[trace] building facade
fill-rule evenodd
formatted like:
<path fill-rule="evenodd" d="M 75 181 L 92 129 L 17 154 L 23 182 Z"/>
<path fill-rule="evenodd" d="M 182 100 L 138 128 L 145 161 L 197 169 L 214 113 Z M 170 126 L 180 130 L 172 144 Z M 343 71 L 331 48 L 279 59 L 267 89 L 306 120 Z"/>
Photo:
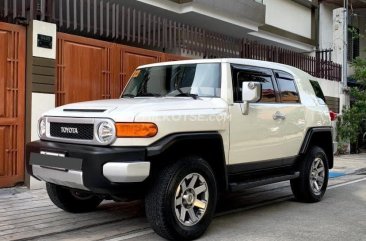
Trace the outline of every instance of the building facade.
<path fill-rule="evenodd" d="M 57 106 L 73 102 L 99 99 L 118 98 L 134 69 L 141 64 L 185 59 L 229 57 L 257 59 L 282 63 L 297 67 L 311 74 L 322 84 L 330 108 L 339 113 L 340 108 L 342 69 L 341 62 L 332 59 L 333 47 L 328 35 L 324 35 L 320 28 L 333 29 L 333 12 L 338 8 L 328 8 L 329 3 L 320 3 L 316 0 L 239 0 L 231 1 L 209 0 L 30 0 L 0 0 L 0 187 L 8 187 L 24 181 L 30 183 L 24 171 L 24 146 L 26 142 L 38 139 L 36 131 L 38 119 L 41 113 Z M 322 12 L 327 12 L 332 18 L 323 19 Z"/>

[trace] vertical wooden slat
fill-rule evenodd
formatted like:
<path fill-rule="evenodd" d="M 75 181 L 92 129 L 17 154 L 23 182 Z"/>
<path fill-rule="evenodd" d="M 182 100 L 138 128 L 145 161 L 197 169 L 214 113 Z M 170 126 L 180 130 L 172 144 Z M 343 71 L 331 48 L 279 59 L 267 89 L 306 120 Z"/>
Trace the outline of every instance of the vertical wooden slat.
<path fill-rule="evenodd" d="M 106 17 L 106 37 L 109 37 L 110 29 L 110 18 L 109 20 L 110 14 L 110 3 L 108 0 L 106 3 L 106 15 L 105 13 Z"/>
<path fill-rule="evenodd" d="M 143 41 L 143 45 L 145 45 L 146 41 L 146 31 L 147 27 L 146 24 L 147 26 L 146 17 L 146 12 L 144 12 L 143 15 L 143 25 L 142 23 L 143 27 L 143 37 L 142 35 Z"/>
<path fill-rule="evenodd" d="M 161 43 L 161 28 L 162 30 L 161 18 L 159 15 L 157 18 L 157 44 L 156 44 L 158 48 L 160 47 Z"/>
<path fill-rule="evenodd" d="M 130 24 L 131 20 L 131 16 L 130 9 L 128 6 L 127 11 L 127 41 L 130 41 L 130 28 L 131 22 Z"/>
<path fill-rule="evenodd" d="M 76 30 L 78 26 L 78 22 L 77 11 L 77 5 L 76 1 L 78 0 L 73 0 L 74 2 L 73 13 L 74 11 L 74 30 Z"/>
<path fill-rule="evenodd" d="M 93 16 L 95 17 L 93 17 L 94 21 L 94 34 L 97 34 L 97 0 L 94 0 L 94 4 L 93 5 L 94 9 L 93 13 L 94 12 Z"/>
<path fill-rule="evenodd" d="M 182 37 L 181 33 L 182 35 L 182 28 L 181 23 L 178 23 L 177 30 L 177 38 L 178 38 L 177 42 L 177 46 L 178 48 L 182 48 L 182 40 L 181 35 Z"/>
<path fill-rule="evenodd" d="M 137 43 L 140 43 L 141 27 L 141 12 L 139 9 L 137 16 Z"/>
<path fill-rule="evenodd" d="M 30 0 L 29 13 L 30 11 L 29 15 L 31 21 L 32 20 L 34 19 L 34 0 Z"/>
<path fill-rule="evenodd" d="M 51 21 L 57 24 L 58 24 L 56 20 L 57 20 L 56 11 L 56 1 L 50 1 L 50 3 L 52 10 Z"/>
<path fill-rule="evenodd" d="M 182 41 L 183 39 L 183 41 L 185 48 L 187 54 L 190 54 L 190 45 L 189 47 L 190 41 L 189 30 L 189 26 L 185 24 L 182 26 L 184 27 L 183 30 L 184 35 Z"/>
<path fill-rule="evenodd" d="M 125 36 L 125 20 L 126 16 L 125 12 L 125 8 L 126 7 L 122 6 L 121 13 L 121 40 L 124 40 Z"/>
<path fill-rule="evenodd" d="M 173 24 L 174 25 L 173 36 L 173 47 L 176 48 L 177 46 L 177 24 L 175 20 Z"/>
<path fill-rule="evenodd" d="M 93 24 L 94 28 L 93 26 L 94 30 L 93 33 L 96 34 L 97 34 L 98 19 L 97 12 L 97 8 L 98 8 L 97 4 L 97 0 L 94 0 L 93 5 Z"/>
<path fill-rule="evenodd" d="M 133 8 L 132 15 L 132 41 L 135 42 L 136 32 L 136 10 L 137 9 Z"/>
<path fill-rule="evenodd" d="M 116 36 L 116 5 L 114 2 L 112 5 L 112 38 L 115 38 Z"/>
<path fill-rule="evenodd" d="M 26 16 L 26 5 L 25 0 L 22 0 L 22 11 L 21 15 L 24 19 Z"/>
<path fill-rule="evenodd" d="M 70 27 L 70 0 L 66 0 L 66 26 L 68 30 Z"/>
<path fill-rule="evenodd" d="M 4 17 L 7 17 L 8 15 L 8 1 L 10 0 L 4 0 Z"/>
<path fill-rule="evenodd" d="M 150 12 L 147 16 L 147 45 L 150 46 L 151 42 L 151 28 L 152 20 Z"/>
<path fill-rule="evenodd" d="M 119 34 L 120 26 L 119 28 L 120 18 L 120 8 L 119 4 L 116 4 L 116 11 L 115 9 L 116 13 L 116 23 L 115 27 L 116 31 L 115 35 L 117 39 L 119 38 Z"/>
<path fill-rule="evenodd" d="M 45 0 L 41 0 L 41 21 L 44 21 L 45 19 L 45 9 L 46 7 Z"/>
<path fill-rule="evenodd" d="M 173 44 L 172 41 L 173 43 L 172 36 L 172 20 L 169 20 L 169 49 L 172 49 L 173 48 Z"/>
<path fill-rule="evenodd" d="M 162 44 L 161 48 L 165 49 L 166 47 L 167 49 L 167 20 L 168 19 L 164 18 L 162 20 Z"/>
<path fill-rule="evenodd" d="M 152 46 L 154 47 L 156 46 L 155 42 L 156 44 L 156 15 L 153 15 L 153 22 L 152 20 L 153 29 L 152 34 L 153 32 L 152 42 Z"/>
<path fill-rule="evenodd" d="M 193 30 L 193 46 L 194 54 L 197 55 L 199 51 L 197 44 L 198 44 L 198 35 L 197 37 L 198 33 L 197 33 L 198 31 L 196 25 Z"/>
<path fill-rule="evenodd" d="M 64 22 L 63 17 L 63 6 L 62 1 L 59 1 L 59 26 L 62 27 L 63 27 L 63 20 Z"/>
<path fill-rule="evenodd" d="M 80 31 L 83 31 L 84 29 L 84 0 L 80 0 Z"/>
<path fill-rule="evenodd" d="M 104 3 L 103 5 L 104 1 L 102 0 L 100 2 L 100 27 L 99 25 L 100 32 L 100 36 L 102 36 L 104 32 L 103 29 L 104 31 L 103 26 L 104 28 L 103 17 L 104 19 L 103 15 L 104 11 L 103 12 L 104 8 Z"/>
<path fill-rule="evenodd" d="M 91 27 L 91 5 L 90 1 L 92 0 L 87 0 L 87 32 L 90 33 Z"/>

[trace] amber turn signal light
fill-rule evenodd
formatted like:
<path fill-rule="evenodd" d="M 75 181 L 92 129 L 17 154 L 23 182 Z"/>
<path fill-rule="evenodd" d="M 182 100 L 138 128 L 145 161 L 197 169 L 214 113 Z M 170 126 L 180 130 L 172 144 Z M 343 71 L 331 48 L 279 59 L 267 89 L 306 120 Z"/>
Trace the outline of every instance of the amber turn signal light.
<path fill-rule="evenodd" d="M 158 131 L 158 130 L 157 126 L 153 123 L 116 123 L 116 133 L 117 137 L 152 137 L 156 135 Z"/>

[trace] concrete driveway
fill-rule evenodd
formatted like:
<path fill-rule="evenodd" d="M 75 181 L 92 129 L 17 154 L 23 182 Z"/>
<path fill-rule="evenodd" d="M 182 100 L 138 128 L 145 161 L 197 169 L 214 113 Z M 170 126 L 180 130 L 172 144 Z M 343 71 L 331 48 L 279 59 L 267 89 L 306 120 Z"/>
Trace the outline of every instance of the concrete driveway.
<path fill-rule="evenodd" d="M 244 192 L 231 194 L 222 198 L 219 204 L 216 217 L 202 240 L 307 240 L 311 239 L 320 240 L 365 240 L 366 234 L 366 176 L 364 172 L 366 165 L 366 155 L 354 155 L 350 156 L 336 157 L 336 167 L 331 174 L 330 186 L 322 202 L 313 204 L 305 204 L 294 201 L 288 182 L 284 182 L 251 189 Z M 143 201 L 136 201 L 124 203 L 104 202 L 95 212 L 84 214 L 72 214 L 64 212 L 54 206 L 49 200 L 44 189 L 30 191 L 22 188 L 0 189 L 0 240 L 111 240 L 115 241 L 124 240 L 163 240 L 152 231 L 144 215 Z"/>

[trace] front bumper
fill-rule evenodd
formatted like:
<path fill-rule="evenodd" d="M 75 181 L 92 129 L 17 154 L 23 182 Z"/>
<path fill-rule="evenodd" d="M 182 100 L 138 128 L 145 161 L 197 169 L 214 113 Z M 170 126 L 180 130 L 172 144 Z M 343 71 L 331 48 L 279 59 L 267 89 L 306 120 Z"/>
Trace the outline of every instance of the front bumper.
<path fill-rule="evenodd" d="M 101 194 L 110 194 L 114 195 L 121 194 L 138 194 L 144 191 L 150 172 L 150 162 L 146 161 L 146 149 L 142 147 L 131 148 L 127 147 L 108 147 L 90 146 L 62 143 L 47 141 L 37 141 L 27 144 L 27 154 L 26 163 L 29 174 L 40 180 L 72 188 L 87 190 Z"/>

